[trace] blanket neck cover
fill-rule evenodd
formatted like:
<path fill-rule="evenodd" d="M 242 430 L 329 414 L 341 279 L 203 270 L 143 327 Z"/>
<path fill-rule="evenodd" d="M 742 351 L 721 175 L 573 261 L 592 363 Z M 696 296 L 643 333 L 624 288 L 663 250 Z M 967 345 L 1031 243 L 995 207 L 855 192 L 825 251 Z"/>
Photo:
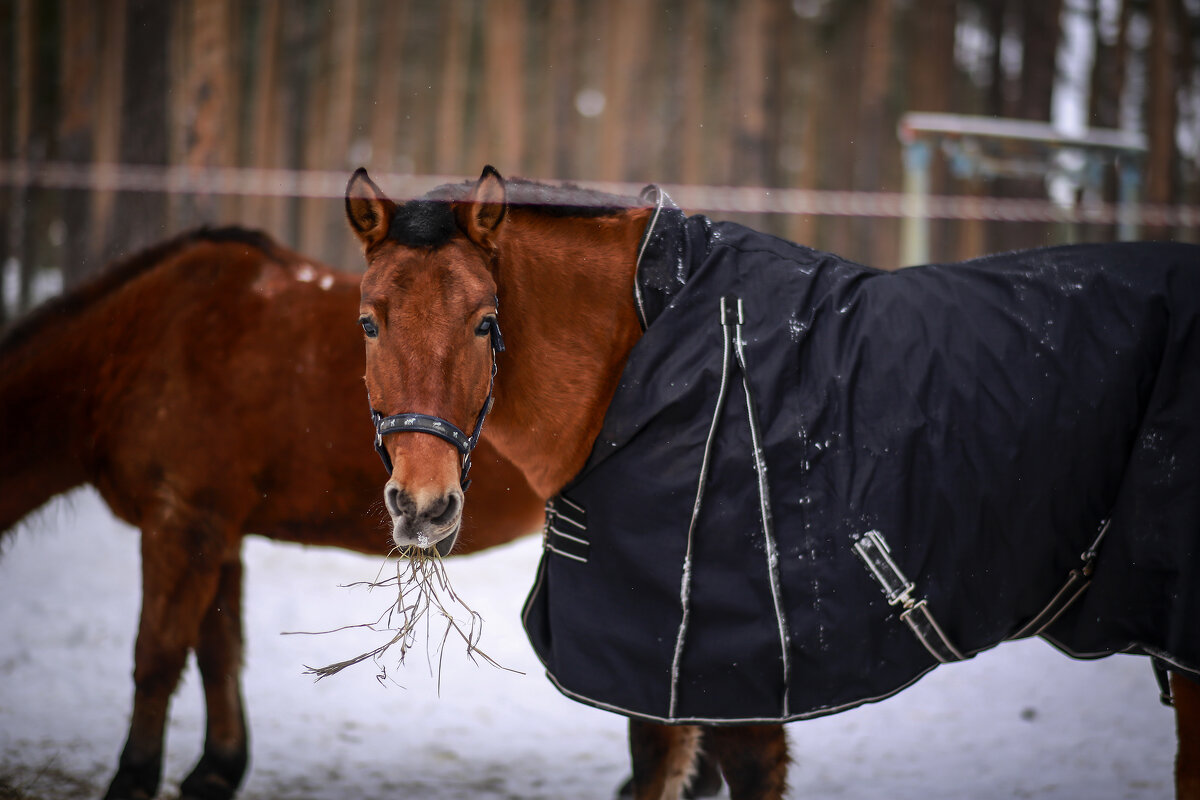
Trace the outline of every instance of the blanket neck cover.
<path fill-rule="evenodd" d="M 1164 243 L 1080 245 L 1011 253 L 958 263 L 879 271 L 733 224 L 686 216 L 652 186 L 658 209 L 643 239 L 634 298 L 646 332 L 633 349 L 586 468 L 548 505 L 543 557 L 524 614 L 525 629 L 551 680 L 567 696 L 601 708 L 658 722 L 741 723 L 796 720 L 830 713 L 891 696 L 949 658 L 968 657 L 1015 636 L 1039 633 L 1074 658 L 1138 652 L 1200 676 L 1200 279 L 1200 247 Z M 875 530 L 954 650 L 943 659 L 904 624 L 854 547 Z M 1036 631 L 1028 628 L 1095 543 L 1091 584 Z"/>

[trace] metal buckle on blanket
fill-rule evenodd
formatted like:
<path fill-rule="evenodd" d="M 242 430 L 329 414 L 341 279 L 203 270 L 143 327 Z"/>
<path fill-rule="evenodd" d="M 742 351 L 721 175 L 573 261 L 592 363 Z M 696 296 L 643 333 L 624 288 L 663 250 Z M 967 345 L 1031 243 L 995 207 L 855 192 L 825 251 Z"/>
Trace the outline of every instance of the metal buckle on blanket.
<path fill-rule="evenodd" d="M 862 535 L 854 544 L 854 551 L 863 561 L 882 588 L 889 605 L 902 604 L 906 609 L 911 607 L 914 602 L 910 593 L 915 590 L 915 584 L 907 579 L 891 557 L 890 549 L 878 531 L 872 530 Z"/>
<path fill-rule="evenodd" d="M 942 664 L 967 658 L 953 644 L 934 617 L 925 599 L 914 600 L 915 584 L 907 578 L 891 556 L 890 549 L 880 533 L 872 529 L 855 540 L 853 550 L 879 584 L 889 604 L 902 606 L 904 610 L 900 617 L 932 656 Z"/>

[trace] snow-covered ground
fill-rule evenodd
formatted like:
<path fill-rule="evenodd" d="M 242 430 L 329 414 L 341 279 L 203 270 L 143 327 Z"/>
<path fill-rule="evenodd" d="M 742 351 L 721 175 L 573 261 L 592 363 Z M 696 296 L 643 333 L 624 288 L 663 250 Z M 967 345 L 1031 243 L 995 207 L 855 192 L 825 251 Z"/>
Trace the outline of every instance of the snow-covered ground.
<path fill-rule="evenodd" d="M 389 661 L 388 681 L 381 683 L 369 662 L 315 684 L 303 667 L 339 661 L 382 643 L 378 635 L 280 636 L 283 631 L 312 631 L 371 620 L 389 603 L 386 593 L 338 587 L 376 576 L 378 560 L 338 551 L 300 548 L 251 537 L 245 545 L 247 650 L 244 686 L 251 729 L 252 765 L 241 795 L 247 800 L 559 798 L 607 800 L 628 770 L 623 719 L 564 699 L 546 681 L 519 625 L 519 613 L 540 553 L 537 536 L 449 563 L 454 587 L 485 620 L 482 650 L 522 675 L 468 662 L 461 648 L 449 645 L 441 668 L 441 691 L 421 649 L 398 671 Z M 965 663 L 942 667 L 891 701 L 788 727 L 794 758 L 790 798 L 1044 798 L 1048 799 L 1169 798 L 1174 744 L 1172 714 L 1157 703 L 1157 689 L 1147 661 L 1126 656 L 1085 663 L 1069 660 L 1039 641 L 1008 644 Z M 132 648 L 139 602 L 138 533 L 112 518 L 93 491 L 80 491 L 49 506 L 9 538 L 0 559 L 0 776 L 45 796 L 101 795 L 124 740 L 132 693 Z M 198 755 L 204 731 L 198 674 L 190 666 L 172 705 L 163 793 L 169 797 Z M 78 780 L 75 789 L 63 789 L 62 778 Z"/>

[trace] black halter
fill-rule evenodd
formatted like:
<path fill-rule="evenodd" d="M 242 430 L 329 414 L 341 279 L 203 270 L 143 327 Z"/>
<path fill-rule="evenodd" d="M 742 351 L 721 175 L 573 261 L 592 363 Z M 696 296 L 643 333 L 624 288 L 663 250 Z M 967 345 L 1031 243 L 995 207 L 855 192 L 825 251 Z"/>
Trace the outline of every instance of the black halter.
<path fill-rule="evenodd" d="M 494 379 L 497 373 L 497 353 L 505 350 L 503 338 L 497 320 L 493 317 L 487 320 L 492 353 L 492 364 L 487 395 L 477 418 L 473 431 L 469 436 L 462 430 L 444 418 L 420 413 L 403 413 L 386 417 L 370 405 L 372 421 L 376 431 L 374 446 L 390 476 L 393 470 L 392 460 L 383 444 L 383 436 L 387 434 L 410 432 L 426 433 L 436 436 L 452 444 L 460 453 L 463 459 L 460 477 L 461 488 L 465 492 L 471 483 L 468 477 L 471 464 L 471 455 L 478 442 L 485 419 L 493 404 Z"/>

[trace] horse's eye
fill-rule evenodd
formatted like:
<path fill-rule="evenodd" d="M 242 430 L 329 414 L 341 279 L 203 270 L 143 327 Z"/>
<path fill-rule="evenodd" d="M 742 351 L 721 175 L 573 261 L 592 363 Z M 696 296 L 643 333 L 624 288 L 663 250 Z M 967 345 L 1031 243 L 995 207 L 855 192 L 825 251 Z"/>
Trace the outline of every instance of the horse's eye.
<path fill-rule="evenodd" d="M 475 334 L 478 336 L 483 337 L 489 336 L 495 324 L 495 318 L 491 316 L 487 316 L 481 321 L 475 330 Z"/>
<path fill-rule="evenodd" d="M 358 320 L 365 334 L 369 338 L 376 338 L 378 334 L 378 328 L 375 322 L 368 316 L 363 316 Z"/>

